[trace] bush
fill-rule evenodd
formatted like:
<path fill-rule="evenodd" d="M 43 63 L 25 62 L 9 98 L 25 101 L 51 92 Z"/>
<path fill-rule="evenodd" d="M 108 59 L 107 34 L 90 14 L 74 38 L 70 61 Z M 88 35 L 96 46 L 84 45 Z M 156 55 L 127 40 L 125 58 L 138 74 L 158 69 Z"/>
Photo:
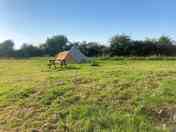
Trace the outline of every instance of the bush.
<path fill-rule="evenodd" d="M 98 62 L 94 60 L 93 61 L 92 60 L 90 65 L 93 66 L 100 66 Z"/>

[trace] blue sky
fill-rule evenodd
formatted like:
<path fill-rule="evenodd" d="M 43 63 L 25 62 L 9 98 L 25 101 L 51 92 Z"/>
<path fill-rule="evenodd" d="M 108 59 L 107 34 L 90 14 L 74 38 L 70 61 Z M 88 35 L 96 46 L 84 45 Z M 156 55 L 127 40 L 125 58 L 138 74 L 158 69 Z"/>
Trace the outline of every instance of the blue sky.
<path fill-rule="evenodd" d="M 67 36 L 71 41 L 84 40 L 91 41 L 106 42 L 114 35 L 118 33 L 125 33 L 129 35 L 134 39 L 143 39 L 147 37 L 158 37 L 161 35 L 168 35 L 172 37 L 170 38 L 176 39 L 176 7 L 175 9 L 176 1 L 174 0 L 0 0 L 0 42 L 6 39 L 10 39 L 14 40 L 18 48 L 23 42 L 38 44 L 45 41 L 47 37 L 58 34 L 63 34 Z"/>

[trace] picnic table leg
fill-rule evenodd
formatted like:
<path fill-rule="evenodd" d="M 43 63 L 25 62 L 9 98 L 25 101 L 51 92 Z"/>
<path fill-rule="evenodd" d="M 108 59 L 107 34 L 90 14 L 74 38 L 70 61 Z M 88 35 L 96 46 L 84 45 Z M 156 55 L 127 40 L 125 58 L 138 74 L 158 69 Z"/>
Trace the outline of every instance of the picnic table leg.
<path fill-rule="evenodd" d="M 56 61 L 57 60 L 53 61 L 53 65 L 55 69 L 57 69 L 56 65 Z"/>
<path fill-rule="evenodd" d="M 48 68 L 51 69 L 51 65 L 49 64 L 48 63 Z"/>

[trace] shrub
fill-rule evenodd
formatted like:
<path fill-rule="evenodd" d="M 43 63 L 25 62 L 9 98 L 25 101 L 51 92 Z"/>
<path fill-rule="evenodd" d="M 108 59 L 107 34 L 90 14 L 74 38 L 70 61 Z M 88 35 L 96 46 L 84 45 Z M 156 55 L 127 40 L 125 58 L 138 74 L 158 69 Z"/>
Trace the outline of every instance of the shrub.
<path fill-rule="evenodd" d="M 90 65 L 93 66 L 100 66 L 98 62 L 94 60 L 93 61 L 92 60 Z"/>

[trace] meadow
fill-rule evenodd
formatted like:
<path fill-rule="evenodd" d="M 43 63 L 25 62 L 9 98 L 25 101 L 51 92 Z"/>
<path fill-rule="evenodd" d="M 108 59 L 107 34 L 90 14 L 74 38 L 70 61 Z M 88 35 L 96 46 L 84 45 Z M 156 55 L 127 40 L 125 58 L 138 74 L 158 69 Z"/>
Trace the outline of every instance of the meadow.
<path fill-rule="evenodd" d="M 47 58 L 33 58 L 31 59 L 18 60 L 12 59 L 4 59 L 0 60 L 0 131 L 5 132 L 79 132 L 87 132 L 98 131 L 107 132 L 111 131 L 116 132 L 163 132 L 172 130 L 176 124 L 176 61 L 172 60 L 131 60 L 133 59 L 116 60 L 100 59 L 96 60 L 97 66 L 92 66 L 88 63 L 84 64 L 71 64 L 64 68 L 53 69 L 49 70 L 47 66 Z"/>

